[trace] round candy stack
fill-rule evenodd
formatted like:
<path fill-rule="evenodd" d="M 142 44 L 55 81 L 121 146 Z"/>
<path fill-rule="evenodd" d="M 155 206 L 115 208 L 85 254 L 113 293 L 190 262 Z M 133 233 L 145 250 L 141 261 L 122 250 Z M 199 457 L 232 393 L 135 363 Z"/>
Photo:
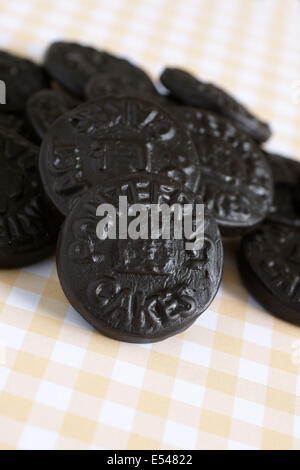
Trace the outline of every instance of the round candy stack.
<path fill-rule="evenodd" d="M 0 201 L 1 268 L 18 267 L 35 262 L 48 255 L 56 244 L 58 275 L 66 296 L 77 311 L 100 332 L 118 340 L 133 342 L 152 342 L 161 340 L 185 330 L 209 307 L 219 289 L 223 267 L 222 237 L 241 237 L 238 262 L 242 277 L 251 292 L 270 313 L 300 325 L 300 164 L 294 160 L 267 153 L 261 145 L 271 136 L 270 128 L 220 87 L 201 81 L 184 70 L 166 68 L 160 78 L 167 94 L 161 95 L 145 71 L 124 59 L 94 48 L 76 43 L 56 42 L 47 49 L 43 65 L 0 51 L 0 77 L 7 85 L 7 104 L 0 106 L 0 156 L 3 168 Z M 115 207 L 120 217 L 119 200 L 126 195 L 129 206 L 140 204 L 149 209 L 146 224 L 150 226 L 151 207 L 204 204 L 204 223 L 202 227 L 202 243 L 194 249 L 187 250 L 188 235 L 178 237 L 172 229 L 167 237 L 163 236 L 164 225 L 156 237 L 139 236 L 135 237 L 101 237 L 97 230 L 101 219 L 98 206 Z M 126 230 L 134 218 L 128 213 Z M 196 224 L 194 213 L 191 224 Z"/>

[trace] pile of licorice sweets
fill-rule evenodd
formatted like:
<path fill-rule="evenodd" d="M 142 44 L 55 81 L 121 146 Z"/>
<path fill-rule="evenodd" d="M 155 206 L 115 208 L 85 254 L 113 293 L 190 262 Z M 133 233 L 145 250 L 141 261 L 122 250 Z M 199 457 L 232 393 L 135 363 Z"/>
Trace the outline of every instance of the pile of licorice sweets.
<path fill-rule="evenodd" d="M 156 87 L 145 71 L 125 59 L 85 45 L 58 41 L 48 47 L 42 66 L 0 50 L 0 79 L 6 84 L 6 104 L 0 104 L 0 148 L 1 170 L 0 207 L 0 268 L 15 268 L 34 263 L 50 255 L 56 246 L 58 275 L 65 294 L 73 307 L 100 332 L 118 340 L 132 342 L 156 342 L 185 330 L 209 307 L 219 288 L 223 270 L 223 241 L 228 237 L 238 238 L 237 260 L 241 277 L 250 292 L 267 311 L 287 321 L 300 324 L 300 163 L 293 159 L 269 153 L 262 147 L 271 135 L 270 128 L 225 91 L 215 85 L 203 82 L 182 69 L 166 68 L 159 78 L 160 86 Z M 185 237 L 125 237 L 97 237 L 98 209 L 102 203 L 119 208 L 120 196 L 126 196 L 129 204 L 159 205 L 166 204 L 204 204 L 205 214 L 201 248 L 187 250 Z"/>

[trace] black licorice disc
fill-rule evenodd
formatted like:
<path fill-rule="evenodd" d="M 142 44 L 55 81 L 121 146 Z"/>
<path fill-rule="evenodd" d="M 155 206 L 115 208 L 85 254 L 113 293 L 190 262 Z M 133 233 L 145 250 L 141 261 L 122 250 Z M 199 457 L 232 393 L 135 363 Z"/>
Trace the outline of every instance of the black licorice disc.
<path fill-rule="evenodd" d="M 54 248 L 59 227 L 59 220 L 56 214 L 47 201 L 37 173 L 38 148 L 11 130 L 0 128 L 0 150 L 1 172 L 0 207 L 0 268 L 17 267 L 33 263 L 43 258 L 52 252 Z"/>
<path fill-rule="evenodd" d="M 38 65 L 27 59 L 16 56 L 0 50 L 0 80 L 4 81 L 6 86 L 6 104 L 1 104 L 0 107 L 1 112 L 20 111 L 25 110 L 26 102 L 30 96 L 39 90 L 48 86 L 48 80 L 43 69 Z"/>
<path fill-rule="evenodd" d="M 166 111 L 154 103 L 131 97 L 109 98 L 85 103 L 66 113 L 53 124 L 44 138 L 40 154 L 40 171 L 45 190 L 54 205 L 65 215 L 70 211 L 75 200 L 91 187 L 97 184 L 105 184 L 114 178 L 129 173 L 135 173 L 139 171 L 166 175 L 179 181 L 188 189 L 195 190 L 199 185 L 200 173 L 197 152 L 187 131 Z"/>
<path fill-rule="evenodd" d="M 300 228 L 300 210 L 299 199 L 297 201 L 297 194 L 299 198 L 300 185 L 300 162 L 275 154 L 265 153 L 268 162 L 272 170 L 274 181 L 274 199 L 268 215 L 268 220 L 272 222 Z"/>
<path fill-rule="evenodd" d="M 79 97 L 83 97 L 84 93 L 84 88 L 90 78 L 94 75 L 98 73 L 114 72 L 123 75 L 129 74 L 137 79 L 148 81 L 151 85 L 151 80 L 143 70 L 124 59 L 119 58 L 104 51 L 98 50 L 92 47 L 76 43 L 62 42 L 54 42 L 48 49 L 45 56 L 45 67 L 49 74 L 62 85 L 65 89 Z"/>
<path fill-rule="evenodd" d="M 200 107 L 200 108 L 215 112 L 231 120 L 238 127 L 249 135 L 258 142 L 263 142 L 269 139 L 271 133 L 269 125 L 260 120 L 251 113 L 240 103 L 236 99 L 220 88 L 212 84 L 203 82 L 184 70 L 173 68 L 166 68 L 161 75 L 160 79 L 164 86 L 178 99 L 185 105 Z"/>
<path fill-rule="evenodd" d="M 285 320 L 298 324 L 300 324 L 300 230 L 298 229 L 278 224 L 264 223 L 254 232 L 245 236 L 242 241 L 238 255 L 239 267 L 242 277 L 247 287 L 254 297 L 271 313 Z"/>
<path fill-rule="evenodd" d="M 39 91 L 30 97 L 27 103 L 26 109 L 28 118 L 35 132 L 40 139 L 42 139 L 49 128 L 55 121 L 59 117 L 64 113 L 70 110 L 79 104 L 79 100 L 68 94 L 61 91 L 46 89 Z"/>
<path fill-rule="evenodd" d="M 99 73 L 92 76 L 85 86 L 85 97 L 90 100 L 98 99 L 109 96 L 132 96 L 134 95 L 146 98 L 147 96 L 155 98 L 159 98 L 160 96 L 155 89 L 153 83 L 147 79 L 136 79 L 136 73 L 121 74 L 117 72 L 109 72 L 107 73 Z"/>
<path fill-rule="evenodd" d="M 251 229 L 265 218 L 271 206 L 273 195 L 273 180 L 270 168 L 261 149 L 252 139 L 225 119 L 213 113 L 183 106 L 172 107 L 172 112 L 190 133 L 198 154 L 202 177 L 202 183 L 200 187 L 201 194 L 205 203 L 211 211 L 218 224 L 223 235 L 228 236 L 240 235 Z"/>
<path fill-rule="evenodd" d="M 99 204 L 106 203 L 118 208 L 120 195 L 128 197 L 128 204 L 139 203 L 148 204 L 201 203 L 198 197 L 188 191 L 182 191 L 182 187 L 172 180 L 156 175 L 135 175 L 106 187 L 95 187 L 86 193 L 77 203 L 66 218 L 60 234 L 58 245 L 58 274 L 65 294 L 75 309 L 99 331 L 115 339 L 128 342 L 152 342 L 159 341 L 185 330 L 209 306 L 217 292 L 222 274 L 223 256 L 222 243 L 217 225 L 207 212 L 205 216 L 204 244 L 202 249 L 197 251 L 185 251 L 185 240 L 175 240 L 172 235 L 170 240 L 134 240 L 130 239 L 100 240 L 96 235 L 96 226 L 100 219 L 95 213 Z"/>

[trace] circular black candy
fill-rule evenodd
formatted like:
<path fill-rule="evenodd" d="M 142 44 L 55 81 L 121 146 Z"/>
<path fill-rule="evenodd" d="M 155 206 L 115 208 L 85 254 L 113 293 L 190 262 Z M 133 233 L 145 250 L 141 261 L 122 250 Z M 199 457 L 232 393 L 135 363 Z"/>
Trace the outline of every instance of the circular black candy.
<path fill-rule="evenodd" d="M 273 195 L 273 181 L 270 169 L 263 153 L 257 144 L 245 134 L 225 119 L 210 112 L 182 106 L 172 107 L 172 111 L 185 126 L 190 133 L 198 153 L 202 179 L 200 190 L 204 201 L 216 220 L 223 235 L 228 236 L 233 236 L 241 234 L 258 224 L 265 218 L 271 206 Z"/>
<path fill-rule="evenodd" d="M 0 205 L 0 268 L 21 266 L 33 263 L 47 256 L 54 248 L 59 225 L 59 221 L 57 215 L 46 200 L 39 178 L 37 168 L 38 148 L 11 130 L 0 128 L 0 160 L 1 164 Z"/>
<path fill-rule="evenodd" d="M 151 84 L 151 80 L 144 71 L 125 60 L 116 57 L 106 52 L 97 50 L 91 47 L 75 43 L 61 42 L 56 42 L 51 45 L 48 50 L 45 57 L 45 67 L 49 74 L 61 84 L 65 88 L 72 93 L 80 97 L 84 96 L 84 88 L 88 80 L 95 74 L 100 73 L 115 72 L 121 75 L 128 74 L 134 76 L 138 79 L 146 81 Z"/>
<path fill-rule="evenodd" d="M 195 194 L 188 191 L 182 191 L 182 187 L 171 179 L 148 174 L 133 176 L 127 179 L 112 183 L 110 187 L 95 186 L 80 199 L 66 218 L 60 234 L 58 245 L 58 274 L 65 294 L 75 309 L 100 332 L 118 340 L 130 342 L 152 342 L 161 340 L 185 330 L 209 306 L 217 292 L 221 277 L 223 261 L 223 251 L 219 232 L 216 224 L 207 212 L 205 217 L 204 242 L 202 249 L 195 251 L 185 251 L 185 240 L 174 239 L 172 229 L 170 239 L 119 239 L 100 240 L 96 234 L 96 227 L 101 218 L 96 216 L 96 209 L 101 204 L 111 204 L 118 209 L 120 196 L 127 196 L 129 205 L 143 202 L 148 208 L 150 204 L 201 203 Z"/>
<path fill-rule="evenodd" d="M 200 108 L 215 112 L 233 121 L 235 125 L 245 132 L 258 142 L 263 142 L 269 139 L 271 132 L 268 125 L 257 118 L 251 113 L 239 102 L 225 91 L 212 84 L 203 82 L 184 70 L 173 68 L 166 68 L 161 75 L 160 79 L 164 86 L 171 91 L 171 93 L 185 105 L 200 107 Z"/>
<path fill-rule="evenodd" d="M 14 111 L 23 111 L 25 108 L 26 102 L 29 97 L 37 91 L 48 86 L 48 81 L 42 68 L 28 59 L 21 58 L 3 51 L 0 51 L 0 80 L 4 81 L 6 86 L 6 104 L 1 105 L 1 112 Z"/>
<path fill-rule="evenodd" d="M 275 154 L 265 153 L 267 159 L 272 171 L 274 180 L 274 199 L 267 218 L 272 222 L 300 228 L 300 209 L 299 202 L 297 202 L 297 192 L 299 195 L 300 181 L 300 163 L 294 160 Z"/>
<path fill-rule="evenodd" d="M 28 118 L 35 132 L 40 139 L 42 139 L 50 126 L 54 123 L 56 119 L 66 112 L 78 105 L 79 104 L 79 100 L 70 95 L 61 91 L 46 89 L 39 91 L 29 98 L 26 108 Z"/>
<path fill-rule="evenodd" d="M 156 92 L 152 83 L 148 79 L 144 80 L 143 79 L 137 80 L 135 74 L 103 73 L 99 73 L 92 76 L 85 87 L 85 97 L 92 100 L 108 96 L 140 96 L 141 98 L 152 97 L 157 98 L 161 96 Z"/>
<path fill-rule="evenodd" d="M 239 267 L 243 280 L 251 293 L 269 312 L 285 320 L 300 324 L 300 230 L 298 229 L 278 224 L 264 223 L 254 232 L 245 236 L 242 241 L 238 256 L 239 262 Z"/>
<path fill-rule="evenodd" d="M 110 97 L 105 99 L 85 103 L 60 117 L 50 128 L 43 141 L 40 154 L 40 172 L 46 192 L 56 207 L 65 215 L 69 212 L 75 200 L 93 185 L 106 183 L 116 177 L 145 170 L 150 173 L 162 173 L 178 180 L 189 189 L 194 190 L 198 187 L 200 176 L 199 165 L 196 150 L 188 133 L 163 109 L 151 102 L 131 97 Z"/>

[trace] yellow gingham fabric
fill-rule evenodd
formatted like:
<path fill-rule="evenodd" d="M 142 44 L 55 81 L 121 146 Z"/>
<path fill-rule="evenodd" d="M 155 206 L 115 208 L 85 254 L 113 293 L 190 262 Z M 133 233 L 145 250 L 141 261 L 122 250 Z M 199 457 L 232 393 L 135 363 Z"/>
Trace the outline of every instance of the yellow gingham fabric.
<path fill-rule="evenodd" d="M 54 258 L 21 270 L 0 271 L 0 391 L 0 448 L 7 449 L 277 449 L 300 449 L 300 408 L 299 343 L 300 329 L 273 318 L 250 297 L 240 282 L 233 253 L 236 248 L 233 243 L 226 243 L 227 253 L 223 284 L 215 301 L 193 326 L 184 333 L 158 344 L 144 346 L 121 343 L 108 339 L 97 333 L 70 307 L 58 283 Z M 82 41 L 130 57 L 156 76 L 164 65 L 182 65 L 202 77 L 224 85 L 265 119 L 270 120 L 275 134 L 267 147 L 300 158 L 300 2 L 295 0 L 29 0 L 0 0 L 0 47 L 40 59 L 49 42 L 61 38 Z"/>

